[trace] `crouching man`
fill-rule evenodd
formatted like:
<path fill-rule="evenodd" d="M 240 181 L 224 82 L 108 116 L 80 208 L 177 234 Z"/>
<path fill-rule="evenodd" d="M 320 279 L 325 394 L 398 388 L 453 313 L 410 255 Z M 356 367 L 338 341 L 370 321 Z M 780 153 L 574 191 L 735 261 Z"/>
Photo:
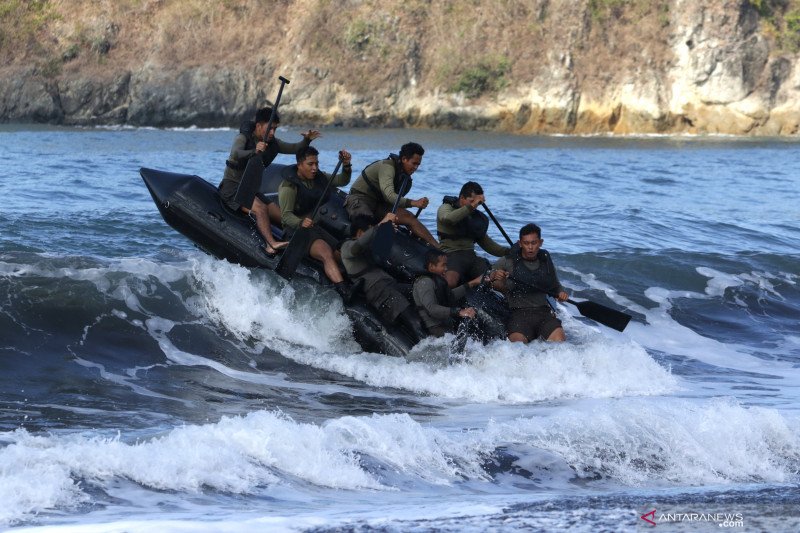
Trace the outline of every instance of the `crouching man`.
<path fill-rule="evenodd" d="M 474 308 L 460 305 L 467 293 L 468 288 L 478 285 L 481 280 L 480 276 L 453 289 L 449 288 L 445 275 L 447 271 L 447 255 L 439 250 L 429 250 L 425 258 L 426 272 L 417 277 L 413 286 L 413 298 L 423 322 L 429 334 L 436 337 L 440 337 L 447 333 L 455 331 L 458 321 L 475 318 L 476 313 Z"/>
<path fill-rule="evenodd" d="M 341 245 L 341 258 L 346 271 L 357 287 L 363 283 L 363 289 L 367 302 L 378 311 L 385 322 L 389 324 L 399 321 L 406 328 L 415 345 L 426 335 L 419 318 L 408 300 L 399 290 L 396 280 L 372 261 L 372 245 L 376 232 L 372 217 L 360 215 L 353 218 L 351 225 L 351 239 Z M 384 216 L 380 223 L 390 222 L 396 225 L 397 219 L 396 214 L 390 213 Z"/>

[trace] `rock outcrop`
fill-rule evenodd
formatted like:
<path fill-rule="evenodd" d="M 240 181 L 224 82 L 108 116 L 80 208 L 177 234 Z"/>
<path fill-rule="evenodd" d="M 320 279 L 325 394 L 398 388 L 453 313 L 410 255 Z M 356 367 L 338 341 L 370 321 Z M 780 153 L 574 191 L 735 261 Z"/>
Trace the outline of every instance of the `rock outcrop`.
<path fill-rule="evenodd" d="M 215 56 L 175 57 L 163 50 L 168 46 L 142 34 L 142 23 L 132 29 L 115 13 L 103 13 L 100 37 L 81 48 L 74 44 L 57 59 L 20 57 L 0 70 L 0 120 L 7 122 L 45 122 L 57 124 L 120 124 L 158 126 L 231 126 L 272 95 L 279 73 L 293 80 L 283 96 L 282 113 L 290 121 L 323 125 L 482 129 L 526 133 L 709 133 L 794 136 L 800 127 L 800 73 L 796 53 L 778 48 L 775 38 L 763 31 L 763 14 L 748 0 L 667 0 L 642 3 L 631 0 L 537 0 L 498 11 L 509 2 L 487 1 L 473 11 L 457 9 L 460 4 L 417 2 L 381 4 L 352 0 L 341 7 L 305 0 L 288 1 L 285 16 L 274 18 L 282 39 L 272 38 L 270 59 L 246 60 L 241 64 Z M 134 16 L 155 17 L 167 7 L 158 0 L 151 0 Z M 52 38 L 63 47 L 69 45 L 70 31 L 63 21 Z M 242 57 L 258 57 L 259 53 L 247 51 Z"/>

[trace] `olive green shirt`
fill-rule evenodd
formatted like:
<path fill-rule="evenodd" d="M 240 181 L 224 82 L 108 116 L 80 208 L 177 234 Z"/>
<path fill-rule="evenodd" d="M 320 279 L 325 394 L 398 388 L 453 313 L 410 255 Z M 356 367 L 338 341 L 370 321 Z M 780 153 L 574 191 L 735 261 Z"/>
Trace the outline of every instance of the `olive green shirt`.
<path fill-rule="evenodd" d="M 284 228 L 289 228 L 296 229 L 305 217 L 310 216 L 311 213 L 295 213 L 296 206 L 297 192 L 296 185 L 288 180 L 284 180 L 280 185 L 278 191 L 278 201 L 281 212 L 281 221 Z M 350 181 L 351 177 L 351 167 L 343 167 L 343 171 L 336 176 L 332 183 L 335 187 L 347 185 Z M 303 185 L 310 189 L 314 186 L 315 180 L 302 180 Z M 330 178 L 330 174 L 321 172 L 327 182 Z"/>
<path fill-rule="evenodd" d="M 358 238 L 354 238 L 344 242 L 341 247 L 341 256 L 342 262 L 348 275 L 352 276 L 366 272 L 369 268 L 374 266 L 371 260 L 370 254 L 372 241 L 375 235 L 376 225 L 368 229 Z"/>
<path fill-rule="evenodd" d="M 466 236 L 458 238 L 450 238 L 440 237 L 441 250 L 445 252 L 450 252 L 468 250 L 473 250 L 475 242 L 484 250 L 488 253 L 497 257 L 501 257 L 505 255 L 509 252 L 510 248 L 499 244 L 486 234 L 479 241 L 475 241 L 470 237 Z M 437 212 L 437 232 L 451 236 L 458 235 L 459 231 L 456 225 L 476 210 L 468 205 L 455 208 L 449 203 L 443 203 L 439 208 Z"/>
<path fill-rule="evenodd" d="M 428 328 L 432 328 L 438 326 L 448 327 L 451 319 L 457 318 L 461 307 L 450 307 L 445 304 L 450 302 L 439 302 L 436 297 L 435 284 L 434 280 L 427 276 L 419 276 L 415 281 L 413 285 L 413 298 L 424 325 Z M 451 296 L 452 302 L 459 302 L 466 296 L 468 286 L 465 283 L 451 290 Z"/>
<path fill-rule="evenodd" d="M 356 180 L 350 190 L 351 195 L 353 193 L 365 196 L 376 202 L 382 203 L 386 203 L 393 206 L 398 196 L 394 189 L 395 167 L 394 162 L 390 159 L 386 159 L 370 165 L 364 169 L 363 173 Z M 407 208 L 411 206 L 411 200 L 405 197 L 400 200 L 399 207 Z M 382 195 L 379 198 L 369 183 L 378 188 Z"/>

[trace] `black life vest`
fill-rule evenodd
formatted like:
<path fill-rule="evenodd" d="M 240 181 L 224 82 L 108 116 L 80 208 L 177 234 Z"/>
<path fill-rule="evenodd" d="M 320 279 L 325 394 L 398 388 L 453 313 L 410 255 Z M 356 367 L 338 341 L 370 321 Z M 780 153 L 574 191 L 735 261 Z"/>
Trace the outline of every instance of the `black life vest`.
<path fill-rule="evenodd" d="M 245 135 L 246 140 L 243 150 L 255 150 L 257 143 L 262 139 L 257 139 L 254 134 L 256 126 L 256 122 L 252 120 L 245 120 L 240 124 L 239 133 Z M 274 160 L 278 153 L 278 148 L 277 143 L 274 138 L 268 143 L 265 151 L 259 154 L 262 159 L 262 163 L 266 167 Z M 244 171 L 248 163 L 250 158 L 256 155 L 255 152 L 248 157 L 242 158 L 235 162 L 226 159 L 226 166 L 237 171 Z"/>
<path fill-rule="evenodd" d="M 304 180 L 297 175 L 297 164 L 286 167 L 282 171 L 282 177 L 287 181 L 295 185 L 297 193 L 294 209 L 292 211 L 300 218 L 310 215 L 316 206 L 327 186 L 327 179 L 323 172 L 318 172 L 313 181 L 313 187 L 307 187 L 308 180 Z M 329 188 L 325 194 L 325 198 L 322 203 L 327 202 L 331 193 Z"/>
<path fill-rule="evenodd" d="M 542 292 L 551 295 L 555 294 L 558 290 L 559 286 L 554 265 L 548 251 L 540 248 L 536 258 L 539 262 L 539 266 L 536 270 L 532 270 L 522 263 L 526 260 L 522 259 L 521 250 L 518 242 L 510 249 L 510 254 L 514 259 L 514 267 L 510 278 L 516 282 L 513 288 L 510 292 L 511 295 L 518 295 Z"/>
<path fill-rule="evenodd" d="M 256 121 L 249 119 L 244 119 L 240 125 L 239 132 L 245 135 L 248 139 L 252 138 L 255 131 L 256 125 Z"/>
<path fill-rule="evenodd" d="M 452 307 L 456 304 L 452 299 L 452 292 L 449 287 L 446 280 L 442 276 L 435 274 L 426 271 L 418 275 L 417 279 L 423 277 L 427 277 L 433 280 L 434 284 L 434 290 L 437 303 L 443 306 Z M 423 309 L 420 305 L 417 309 Z"/>
<path fill-rule="evenodd" d="M 437 232 L 440 239 L 458 239 L 466 237 L 470 238 L 475 242 L 480 240 L 487 234 L 489 223 L 488 216 L 476 210 L 455 225 L 456 233 L 452 234 L 445 233 L 437 229 Z M 461 207 L 458 196 L 445 196 L 443 199 L 443 204 L 450 204 L 455 210 Z"/>
<path fill-rule="evenodd" d="M 371 181 L 366 174 L 366 169 L 376 164 L 380 164 L 387 159 L 391 160 L 395 168 L 394 185 L 394 192 L 403 198 L 410 190 L 413 182 L 412 178 L 408 175 L 407 185 L 401 193 L 400 189 L 407 174 L 403 172 L 401 160 L 397 154 L 390 153 L 386 159 L 378 160 L 368 165 L 362 171 L 361 176 L 377 198 L 382 198 L 383 195 L 378 184 Z"/>

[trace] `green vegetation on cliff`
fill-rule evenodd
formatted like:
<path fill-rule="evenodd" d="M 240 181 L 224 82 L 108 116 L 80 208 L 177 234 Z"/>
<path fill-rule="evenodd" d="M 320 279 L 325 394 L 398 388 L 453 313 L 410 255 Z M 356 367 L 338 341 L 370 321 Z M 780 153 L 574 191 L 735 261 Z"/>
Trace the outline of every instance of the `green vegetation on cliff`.
<path fill-rule="evenodd" d="M 762 19 L 762 31 L 775 41 L 776 49 L 793 53 L 800 51 L 800 0 L 747 0 L 749 4 L 757 9 Z"/>

